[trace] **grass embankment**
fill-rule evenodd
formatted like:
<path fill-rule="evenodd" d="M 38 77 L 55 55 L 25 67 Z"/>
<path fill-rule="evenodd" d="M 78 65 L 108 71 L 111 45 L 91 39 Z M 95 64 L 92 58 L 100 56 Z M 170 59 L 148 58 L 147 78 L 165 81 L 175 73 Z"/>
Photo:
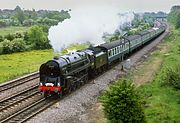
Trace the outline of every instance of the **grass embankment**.
<path fill-rule="evenodd" d="M 54 55 L 58 55 L 53 53 L 53 50 L 36 50 L 38 51 L 33 51 L 18 53 L 9 54 L 5 55 L 0 55 L 0 83 L 2 83 L 8 80 L 10 80 L 23 75 L 26 74 L 34 72 L 39 70 L 40 65 L 48 60 L 52 59 Z M 64 54 L 67 53 L 67 50 L 71 51 L 72 50 L 77 50 L 84 49 L 88 47 L 88 45 L 84 44 L 74 44 L 70 46 L 61 52 Z"/>
<path fill-rule="evenodd" d="M 14 33 L 19 32 L 25 32 L 30 28 L 28 27 L 19 27 L 14 26 L 10 27 L 0 28 L 0 35 L 3 36 L 5 35 Z"/>
<path fill-rule="evenodd" d="M 142 86 L 140 86 L 140 91 L 142 91 L 142 97 L 143 95 L 145 102 L 146 100 L 146 105 L 145 112 L 147 120 L 149 123 L 160 122 L 180 122 L 180 90 L 178 90 L 170 86 L 167 86 L 164 82 L 162 77 L 167 76 L 164 71 L 168 68 L 171 67 L 176 67 L 179 63 L 180 65 L 180 30 L 173 30 L 171 35 L 167 38 L 165 43 L 159 47 L 161 48 L 161 49 L 153 53 L 146 65 L 144 69 L 140 70 L 142 72 L 143 70 L 145 75 L 150 71 L 152 71 L 154 65 L 155 67 L 160 70 L 154 72 L 154 75 L 149 80 L 150 82 L 145 84 Z M 151 67 L 146 67 L 150 65 L 151 65 Z M 150 68 L 150 70 L 145 69 Z M 138 81 L 137 78 L 136 81 Z"/>

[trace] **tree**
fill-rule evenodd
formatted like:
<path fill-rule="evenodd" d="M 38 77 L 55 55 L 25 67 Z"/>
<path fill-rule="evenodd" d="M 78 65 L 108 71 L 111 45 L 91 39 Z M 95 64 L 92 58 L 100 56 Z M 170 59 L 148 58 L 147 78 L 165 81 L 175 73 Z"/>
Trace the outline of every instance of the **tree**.
<path fill-rule="evenodd" d="M 14 39 L 11 43 L 13 44 L 11 44 L 12 46 L 12 52 L 20 52 L 25 51 L 26 47 L 26 45 L 24 41 L 22 40 L 24 39 L 18 38 Z"/>
<path fill-rule="evenodd" d="M 50 26 L 53 25 L 57 25 L 58 24 L 58 20 L 52 19 L 50 19 L 46 17 L 43 19 L 43 23 Z"/>
<path fill-rule="evenodd" d="M 180 6 L 173 6 L 171 9 L 171 11 L 168 16 L 168 21 L 174 25 L 176 29 L 177 28 L 180 28 Z"/>
<path fill-rule="evenodd" d="M 5 34 L 4 38 L 11 41 L 14 40 L 15 36 L 14 34 L 10 34 L 10 33 L 6 35 Z"/>
<path fill-rule="evenodd" d="M 180 28 L 180 12 L 178 13 L 177 14 L 177 18 L 176 19 L 175 26 L 177 29 Z"/>
<path fill-rule="evenodd" d="M 0 27 L 6 27 L 7 25 L 7 24 L 4 20 L 0 20 Z"/>
<path fill-rule="evenodd" d="M 3 54 L 3 45 L 1 41 L 0 44 L 0 55 Z"/>
<path fill-rule="evenodd" d="M 0 41 L 1 43 L 4 39 L 4 37 L 0 35 Z"/>
<path fill-rule="evenodd" d="M 33 23 L 35 23 L 33 19 L 28 19 L 23 21 L 23 26 L 30 26 L 35 24 Z"/>
<path fill-rule="evenodd" d="M 47 34 L 42 31 L 44 30 L 40 27 L 38 26 L 34 26 L 30 28 L 28 32 L 28 41 L 32 44 L 34 49 L 42 49 L 49 48 L 49 44 L 48 46 L 49 43 L 47 38 Z"/>
<path fill-rule="evenodd" d="M 107 90 L 105 92 L 100 98 L 100 102 L 101 101 L 104 108 L 105 115 L 110 123 L 142 123 L 146 122 L 144 113 L 142 108 L 141 103 L 140 97 L 137 91 L 131 81 L 127 80 L 123 79 L 125 80 L 120 80 L 113 85 Z"/>
<path fill-rule="evenodd" d="M 12 53 L 12 44 L 9 40 L 5 39 L 2 43 L 3 50 L 3 54 L 7 54 Z"/>
<path fill-rule="evenodd" d="M 23 24 L 24 19 L 25 21 L 25 17 L 24 13 L 19 6 L 16 6 L 15 10 L 16 12 L 16 17 L 20 23 L 21 24 Z"/>

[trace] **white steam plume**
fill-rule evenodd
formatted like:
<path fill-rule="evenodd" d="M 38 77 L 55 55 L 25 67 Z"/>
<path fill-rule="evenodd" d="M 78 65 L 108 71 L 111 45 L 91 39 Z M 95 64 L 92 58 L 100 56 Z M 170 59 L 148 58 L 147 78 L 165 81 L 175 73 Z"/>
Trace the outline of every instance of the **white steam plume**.
<path fill-rule="evenodd" d="M 119 10 L 115 8 L 105 7 L 87 7 L 85 8 L 81 8 L 73 10 L 70 12 L 71 18 L 59 23 L 55 26 L 53 26 L 49 29 L 49 33 L 48 37 L 53 48 L 55 52 L 59 52 L 64 48 L 74 43 L 86 43 L 87 41 L 92 43 L 93 44 L 97 45 L 98 44 L 104 43 L 103 39 L 102 38 L 103 34 L 106 33 L 112 34 L 116 30 L 122 25 L 126 22 L 130 22 L 132 21 L 134 17 L 133 13 L 119 14 Z"/>

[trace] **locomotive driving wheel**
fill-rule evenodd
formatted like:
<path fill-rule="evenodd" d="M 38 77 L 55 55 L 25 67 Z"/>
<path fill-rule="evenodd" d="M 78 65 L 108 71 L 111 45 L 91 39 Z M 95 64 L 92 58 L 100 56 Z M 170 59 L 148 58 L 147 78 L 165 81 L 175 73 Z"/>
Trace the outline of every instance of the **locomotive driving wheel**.
<path fill-rule="evenodd" d="M 48 97 L 48 93 L 44 91 L 43 92 L 42 94 L 44 98 L 47 98 Z"/>
<path fill-rule="evenodd" d="M 63 91 L 61 91 L 57 93 L 59 98 L 62 98 L 63 94 Z"/>

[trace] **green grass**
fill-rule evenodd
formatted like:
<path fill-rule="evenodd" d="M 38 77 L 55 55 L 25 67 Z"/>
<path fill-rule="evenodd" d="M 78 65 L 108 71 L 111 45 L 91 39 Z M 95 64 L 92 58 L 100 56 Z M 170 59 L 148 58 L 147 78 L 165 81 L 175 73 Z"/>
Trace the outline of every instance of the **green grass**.
<path fill-rule="evenodd" d="M 158 122 L 156 123 L 163 122 L 172 122 L 177 121 L 175 122 L 180 122 L 180 91 L 178 91 L 174 89 L 171 87 L 166 86 L 161 86 L 158 82 L 154 81 L 155 82 L 144 85 L 141 88 L 142 94 L 146 102 L 145 114 L 147 119 L 148 123 L 153 123 Z"/>
<path fill-rule="evenodd" d="M 53 51 L 51 50 L 40 50 L 38 51 L 33 51 L 20 53 L 16 53 L 7 55 L 0 55 L 0 83 L 1 83 L 8 80 L 13 79 L 19 76 L 21 76 L 25 74 L 33 72 L 38 70 L 41 64 L 49 59 L 52 59 L 53 57 Z"/>
<path fill-rule="evenodd" d="M 18 32 L 24 32 L 28 30 L 30 28 L 28 27 L 19 27 L 14 26 L 10 27 L 0 28 L 0 35 L 4 36 L 5 35 Z"/>
<path fill-rule="evenodd" d="M 180 63 L 180 30 L 175 30 L 171 31 L 173 32 L 166 40 L 165 45 L 166 43 L 169 47 L 169 49 L 168 53 L 164 54 L 158 53 L 152 56 L 155 57 L 163 58 L 163 62 L 162 66 L 160 70 L 157 74 L 153 82 L 151 82 L 140 87 L 140 90 L 144 99 L 146 103 L 146 105 L 145 112 L 148 123 L 157 123 L 161 122 L 168 123 L 179 123 L 180 121 L 180 90 L 177 90 L 172 87 L 163 85 L 162 82 L 163 84 L 162 78 L 164 75 L 163 71 L 168 67 L 173 67 Z"/>

